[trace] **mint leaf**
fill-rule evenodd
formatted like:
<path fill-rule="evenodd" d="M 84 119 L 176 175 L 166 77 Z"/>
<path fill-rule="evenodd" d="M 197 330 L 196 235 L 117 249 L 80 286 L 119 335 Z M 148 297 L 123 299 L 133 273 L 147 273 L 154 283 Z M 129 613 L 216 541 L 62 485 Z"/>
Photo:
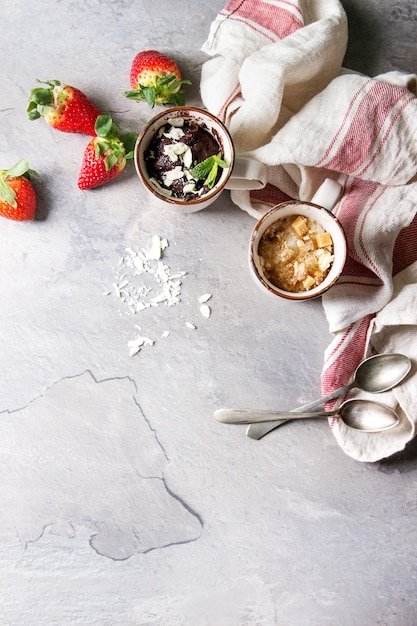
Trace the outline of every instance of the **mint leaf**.
<path fill-rule="evenodd" d="M 191 176 L 197 180 L 205 179 L 208 175 L 213 167 L 215 162 L 215 156 L 210 156 L 203 161 L 199 163 L 191 170 Z"/>
<path fill-rule="evenodd" d="M 191 174 L 196 180 L 200 180 L 205 179 L 203 184 L 207 186 L 211 189 L 214 185 L 218 172 L 218 167 L 224 168 L 228 168 L 229 164 L 221 158 L 221 153 L 216 154 L 218 155 L 213 155 L 207 158 L 203 161 L 199 163 L 191 170 Z"/>
<path fill-rule="evenodd" d="M 218 172 L 218 163 L 216 160 L 206 179 L 203 184 L 207 186 L 210 190 L 214 185 Z"/>

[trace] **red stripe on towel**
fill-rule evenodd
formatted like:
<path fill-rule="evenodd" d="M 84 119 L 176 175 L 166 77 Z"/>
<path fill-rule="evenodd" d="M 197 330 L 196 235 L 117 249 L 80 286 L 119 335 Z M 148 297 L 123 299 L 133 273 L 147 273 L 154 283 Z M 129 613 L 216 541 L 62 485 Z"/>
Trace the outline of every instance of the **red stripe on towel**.
<path fill-rule="evenodd" d="M 293 199 L 283 192 L 277 187 L 270 184 L 267 184 L 263 189 L 259 190 L 255 190 L 250 192 L 250 196 L 253 201 L 261 203 L 268 205 L 273 206 Z"/>
<path fill-rule="evenodd" d="M 394 123 L 398 116 L 397 112 L 383 137 L 379 138 L 383 126 L 392 114 L 394 108 L 400 100 L 409 94 L 407 89 L 375 80 L 373 85 L 365 94 L 363 89 L 359 90 L 352 101 L 349 109 L 350 113 L 354 102 L 362 93 L 362 98 L 352 118 L 347 114 L 331 142 L 325 154 L 329 154 L 338 137 L 345 133 L 343 140 L 336 153 L 330 160 L 322 159 L 320 165 L 324 165 L 329 169 L 350 174 L 356 174 L 373 152 L 379 151 L 385 142 Z M 410 100 L 404 101 L 403 107 L 407 105 Z M 344 129 L 349 123 L 349 128 Z M 366 164 L 366 170 L 370 164 Z"/>
<path fill-rule="evenodd" d="M 355 246 L 360 246 L 360 251 L 367 257 L 369 262 L 372 263 L 369 258 L 361 236 L 361 231 L 357 232 L 359 220 L 362 223 L 366 214 L 364 211 L 369 212 L 373 207 L 380 194 L 378 192 L 381 188 L 379 184 L 369 181 L 365 181 L 358 179 L 353 179 L 349 186 L 348 192 L 342 200 L 340 205 L 337 211 L 337 215 L 344 229 L 348 241 L 349 255 L 355 262 L 361 263 L 361 256 Z"/>
<path fill-rule="evenodd" d="M 411 224 L 400 232 L 395 243 L 393 255 L 393 275 L 395 275 L 416 261 L 417 261 L 417 214 L 411 223 Z"/>
<path fill-rule="evenodd" d="M 223 123 L 226 123 L 227 112 L 230 105 L 236 98 L 241 97 L 240 82 L 234 88 L 230 94 L 226 99 L 220 110 L 218 111 L 217 116 Z"/>
<path fill-rule="evenodd" d="M 349 326 L 342 336 L 339 343 L 335 347 L 330 355 L 328 355 L 327 362 L 321 378 L 321 386 L 323 395 L 326 395 L 336 389 L 349 383 L 352 377 L 352 374 L 366 355 L 368 334 L 370 323 L 375 315 L 371 314 L 356 322 Z M 335 400 L 328 404 L 330 408 L 335 404 Z"/>
<path fill-rule="evenodd" d="M 241 21 L 245 23 L 251 29 L 257 30 L 256 25 L 282 39 L 305 25 L 302 18 L 302 13 L 297 4 L 286 0 L 281 0 L 278 5 L 271 4 L 260 0 L 231 0 L 220 13 L 220 15 L 225 15 L 227 19 Z M 284 7 L 288 4 L 288 10 Z"/>
<path fill-rule="evenodd" d="M 344 117 L 342 122 L 330 143 L 322 158 L 317 162 L 316 167 L 323 166 L 326 162 L 330 154 L 333 147 L 337 142 L 342 133 L 343 130 L 346 124 L 347 125 L 353 108 L 362 91 L 372 82 L 372 78 L 363 83 L 354 95 L 348 106 Z"/>

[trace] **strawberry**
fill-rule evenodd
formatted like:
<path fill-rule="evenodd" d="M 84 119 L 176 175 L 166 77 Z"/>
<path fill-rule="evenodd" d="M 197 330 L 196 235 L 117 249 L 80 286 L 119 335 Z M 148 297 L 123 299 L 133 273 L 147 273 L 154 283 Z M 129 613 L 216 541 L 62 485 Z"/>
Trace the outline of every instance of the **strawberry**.
<path fill-rule="evenodd" d="M 178 106 L 184 105 L 184 96 L 180 91 L 182 84 L 190 84 L 189 80 L 182 80 L 181 74 L 178 66 L 172 59 L 154 50 L 149 50 L 138 53 L 133 60 L 130 73 L 130 83 L 133 91 L 126 91 L 125 96 L 137 101 L 145 100 L 152 109 L 155 104 L 160 105 L 172 103 Z"/>
<path fill-rule="evenodd" d="M 88 99 L 86 95 L 76 88 L 63 84 L 60 81 L 54 80 L 43 82 L 48 86 L 31 89 L 27 111 L 30 120 L 34 120 L 43 116 L 49 125 L 58 130 L 65 132 L 79 133 L 94 136 L 95 132 L 94 127 L 97 118 L 102 112 Z"/>
<path fill-rule="evenodd" d="M 33 186 L 29 179 L 31 175 L 37 175 L 34 171 L 29 169 L 29 163 L 24 160 L 20 160 L 11 168 L 7 170 L 0 170 L 0 215 L 16 221 L 31 220 L 35 218 L 36 204 L 36 194 Z"/>
<path fill-rule="evenodd" d="M 90 189 L 101 185 L 108 182 L 121 174 L 125 167 L 127 159 L 133 158 L 133 150 L 137 137 L 137 133 L 129 133 L 123 136 L 120 136 L 119 130 L 110 117 L 106 115 L 100 115 L 97 119 L 95 126 L 96 137 L 93 138 L 86 147 L 78 180 L 78 187 L 81 189 Z"/>

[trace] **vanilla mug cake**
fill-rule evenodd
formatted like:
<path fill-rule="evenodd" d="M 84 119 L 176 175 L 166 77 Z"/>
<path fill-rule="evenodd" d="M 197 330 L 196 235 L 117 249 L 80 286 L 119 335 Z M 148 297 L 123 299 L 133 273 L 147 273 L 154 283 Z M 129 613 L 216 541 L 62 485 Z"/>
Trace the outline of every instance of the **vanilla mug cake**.
<path fill-rule="evenodd" d="M 345 265 L 347 254 L 347 246 L 345 234 L 339 221 L 328 209 L 313 202 L 289 201 L 280 204 L 265 213 L 257 222 L 251 236 L 249 248 L 249 261 L 251 272 L 257 283 L 271 294 L 295 301 L 311 299 L 320 296 L 337 281 Z M 326 179 L 313 198 L 330 207 L 335 204 L 342 188 L 336 181 Z"/>

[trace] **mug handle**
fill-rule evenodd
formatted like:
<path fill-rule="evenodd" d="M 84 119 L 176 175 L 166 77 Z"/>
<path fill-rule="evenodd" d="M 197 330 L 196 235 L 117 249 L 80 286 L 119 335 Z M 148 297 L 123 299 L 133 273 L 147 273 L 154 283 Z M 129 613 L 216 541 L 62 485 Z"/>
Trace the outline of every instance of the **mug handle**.
<path fill-rule="evenodd" d="M 261 162 L 241 157 L 236 157 L 234 163 L 231 175 L 229 179 L 226 183 L 225 188 L 231 190 L 252 190 L 261 189 L 265 187 L 267 180 L 267 167 Z"/>
<path fill-rule="evenodd" d="M 342 188 L 342 185 L 330 178 L 326 178 L 317 190 L 312 199 L 311 198 L 311 202 L 325 208 L 330 211 L 336 204 L 340 196 Z"/>

